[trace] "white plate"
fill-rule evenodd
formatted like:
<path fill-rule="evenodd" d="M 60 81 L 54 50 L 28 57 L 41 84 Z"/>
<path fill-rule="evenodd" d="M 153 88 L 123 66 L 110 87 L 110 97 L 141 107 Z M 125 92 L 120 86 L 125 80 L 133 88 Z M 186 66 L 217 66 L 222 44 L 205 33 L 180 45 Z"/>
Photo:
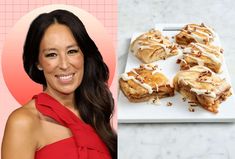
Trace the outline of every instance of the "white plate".
<path fill-rule="evenodd" d="M 148 104 L 147 102 L 137 103 L 132 103 L 128 101 L 128 100 L 121 91 L 119 91 L 118 102 L 118 119 L 119 123 L 138 123 L 161 122 L 235 122 L 235 98 L 234 94 L 221 104 L 219 109 L 219 113 L 215 114 L 207 111 L 200 107 L 195 107 L 195 112 L 191 112 L 188 110 L 189 106 L 188 102 L 182 100 L 182 96 L 177 92 L 175 92 L 175 96 L 166 98 L 160 99 L 161 103 L 160 105 Z M 177 59 L 182 57 L 182 55 L 178 55 L 166 59 L 155 62 L 166 76 L 172 81 L 175 74 L 179 71 L 179 67 L 176 63 Z M 173 40 L 171 37 L 175 35 L 180 31 L 177 31 L 185 25 L 183 24 L 160 24 L 155 27 L 162 31 L 163 35 L 168 37 Z M 141 63 L 130 51 L 128 54 L 126 67 L 124 72 L 127 72 L 134 68 L 138 68 Z M 225 62 L 224 60 L 222 67 L 223 72 L 219 76 L 223 78 L 226 78 L 227 82 L 231 84 L 230 79 Z M 218 34 L 214 42 L 215 45 L 220 45 Z M 136 37 L 142 33 L 135 33 L 132 38 L 133 41 Z M 167 106 L 167 102 L 173 103 L 173 106 Z M 224 53 L 226 59 L 226 49 Z"/>

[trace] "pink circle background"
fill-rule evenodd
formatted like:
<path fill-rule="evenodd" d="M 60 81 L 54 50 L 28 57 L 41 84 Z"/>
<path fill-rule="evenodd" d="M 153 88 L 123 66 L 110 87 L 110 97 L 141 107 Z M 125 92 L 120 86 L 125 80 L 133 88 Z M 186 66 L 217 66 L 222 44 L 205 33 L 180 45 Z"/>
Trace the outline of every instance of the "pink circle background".
<path fill-rule="evenodd" d="M 25 72 L 23 68 L 23 64 L 22 57 L 23 47 L 26 35 L 30 24 L 38 15 L 42 13 L 49 12 L 56 9 L 64 9 L 70 11 L 80 18 L 86 28 L 89 35 L 94 41 L 99 49 L 103 57 L 105 62 L 108 66 L 110 71 L 110 76 L 108 82 L 109 86 L 113 86 L 116 82 L 113 82 L 116 65 L 115 51 L 113 45 L 111 37 L 109 36 L 104 27 L 96 18 L 87 12 L 83 10 L 76 7 L 64 5 L 49 5 L 34 10 L 30 12 L 21 18 L 15 25 L 7 36 L 5 42 L 3 49 L 2 58 L 2 69 L 4 79 L 7 86 L 9 90 L 15 99 L 22 105 L 31 99 L 33 95 L 38 93 L 42 91 L 42 86 L 32 81 Z"/>

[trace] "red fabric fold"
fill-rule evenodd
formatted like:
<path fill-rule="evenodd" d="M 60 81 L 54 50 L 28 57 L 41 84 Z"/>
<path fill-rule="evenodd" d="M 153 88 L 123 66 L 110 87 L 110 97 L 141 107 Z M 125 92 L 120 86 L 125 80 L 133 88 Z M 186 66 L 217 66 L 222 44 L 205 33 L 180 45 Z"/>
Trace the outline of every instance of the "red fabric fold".
<path fill-rule="evenodd" d="M 80 120 L 76 115 L 60 103 L 52 97 L 45 93 L 41 93 L 39 94 L 34 96 L 36 107 L 40 113 L 41 112 L 44 115 L 52 118 L 58 122 L 60 124 L 70 129 L 75 139 L 76 144 L 77 148 L 77 158 L 80 159 L 94 159 L 94 157 L 97 159 L 111 159 L 111 157 L 106 145 L 104 143 L 97 134 L 93 128 L 89 125 Z"/>

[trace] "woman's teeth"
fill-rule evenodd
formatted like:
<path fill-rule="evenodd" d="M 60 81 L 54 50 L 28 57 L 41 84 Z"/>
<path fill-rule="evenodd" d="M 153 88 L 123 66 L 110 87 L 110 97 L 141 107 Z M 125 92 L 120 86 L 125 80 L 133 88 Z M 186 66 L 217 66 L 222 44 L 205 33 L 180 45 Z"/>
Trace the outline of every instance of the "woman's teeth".
<path fill-rule="evenodd" d="M 58 78 L 63 81 L 67 81 L 72 79 L 73 75 L 74 74 L 69 74 L 71 75 L 59 75 Z"/>

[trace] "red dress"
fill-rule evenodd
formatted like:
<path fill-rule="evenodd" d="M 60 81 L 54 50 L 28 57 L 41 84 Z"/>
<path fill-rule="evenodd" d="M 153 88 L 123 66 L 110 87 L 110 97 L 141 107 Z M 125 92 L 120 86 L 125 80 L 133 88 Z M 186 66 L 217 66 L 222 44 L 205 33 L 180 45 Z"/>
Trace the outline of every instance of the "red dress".
<path fill-rule="evenodd" d="M 48 145 L 39 150 L 35 154 L 35 159 L 111 159 L 111 157 L 108 149 L 104 143 L 97 134 L 93 128 L 89 125 L 80 120 L 77 116 L 68 109 L 46 93 L 41 93 L 35 96 L 34 96 L 36 108 L 44 115 L 52 118 L 62 125 L 70 129 L 73 135 L 73 136 L 56 142 Z"/>

